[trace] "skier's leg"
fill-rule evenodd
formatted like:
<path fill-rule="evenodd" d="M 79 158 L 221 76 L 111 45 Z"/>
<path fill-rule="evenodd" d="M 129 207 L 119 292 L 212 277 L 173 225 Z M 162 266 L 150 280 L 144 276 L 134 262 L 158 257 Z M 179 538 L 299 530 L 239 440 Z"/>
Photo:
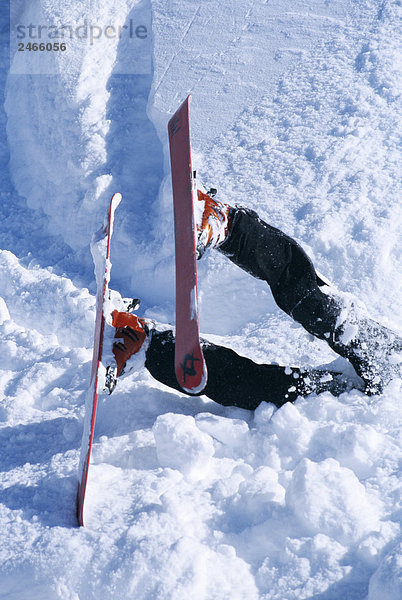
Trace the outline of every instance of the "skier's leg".
<path fill-rule="evenodd" d="M 270 287 L 278 306 L 303 325 L 309 332 L 318 337 L 327 339 L 328 332 L 333 330 L 340 311 L 338 304 L 320 290 L 316 273 L 310 259 L 299 245 L 291 238 L 279 230 L 262 221 L 254 211 L 243 208 L 234 208 L 220 202 L 198 190 L 198 200 L 196 207 L 199 255 L 209 247 L 216 247 L 233 262 L 255 277 L 266 281 Z"/>
<path fill-rule="evenodd" d="M 266 281 L 270 287 L 278 306 L 303 325 L 309 332 L 318 337 L 326 339 L 335 326 L 340 310 L 338 303 L 320 290 L 317 276 L 311 261 L 302 248 L 291 238 L 279 230 L 262 221 L 254 211 L 243 208 L 235 208 L 218 201 L 199 190 L 196 206 L 199 256 L 209 247 L 218 249 L 237 265 L 255 277 Z"/>
<path fill-rule="evenodd" d="M 364 315 L 359 316 L 352 302 L 345 311 L 345 305 L 340 298 L 323 292 L 318 284 L 319 280 L 311 261 L 304 251 L 294 240 L 277 229 L 262 221 L 254 211 L 242 208 L 235 209 L 231 208 L 229 212 L 229 232 L 224 242 L 220 244 L 219 250 L 227 256 L 236 264 L 254 276 L 267 282 L 279 307 L 301 324 L 314 336 L 326 340 L 333 350 L 350 361 L 367 386 L 366 391 L 370 393 L 380 391 L 383 384 L 399 373 L 397 354 L 402 352 L 402 340 L 392 332 Z"/>
<path fill-rule="evenodd" d="M 297 242 L 279 230 L 262 221 L 254 211 L 242 208 L 230 209 L 230 230 L 226 239 L 218 249 L 237 265 L 255 277 L 267 282 L 279 307 L 304 326 L 307 331 L 320 338 L 327 339 L 329 332 L 333 331 L 341 309 L 334 299 L 321 291 L 313 264 L 305 252 Z"/>
<path fill-rule="evenodd" d="M 208 371 L 208 382 L 202 393 L 220 404 L 236 406 L 247 409 L 254 409 L 263 401 L 272 402 L 278 407 L 288 401 L 293 401 L 300 395 L 306 395 L 312 392 L 329 391 L 336 396 L 354 385 L 340 374 L 314 370 L 305 371 L 295 368 L 256 364 L 250 359 L 240 356 L 230 349 L 203 341 L 203 349 Z M 152 322 L 139 318 L 133 314 L 115 310 L 113 314 L 113 324 L 116 328 L 115 341 L 112 348 L 114 359 L 107 370 L 106 386 L 111 394 L 119 377 L 145 365 L 154 378 L 172 388 L 183 391 L 177 381 L 174 368 L 175 340 L 172 330 L 158 331 L 152 327 Z"/>
<path fill-rule="evenodd" d="M 201 392 L 219 404 L 253 410 L 263 401 L 270 402 L 279 407 L 286 402 L 293 401 L 300 395 L 304 396 L 312 392 L 329 391 L 336 396 L 351 387 L 351 383 L 345 379 L 342 375 L 314 370 L 302 372 L 297 368 L 282 367 L 274 365 L 258 364 L 247 358 L 240 356 L 231 349 L 203 341 L 203 349 L 208 371 L 208 382 L 205 389 Z M 172 331 L 153 331 L 146 355 L 145 366 L 154 378 L 168 386 L 184 393 L 177 382 L 174 370 L 174 337 Z"/>

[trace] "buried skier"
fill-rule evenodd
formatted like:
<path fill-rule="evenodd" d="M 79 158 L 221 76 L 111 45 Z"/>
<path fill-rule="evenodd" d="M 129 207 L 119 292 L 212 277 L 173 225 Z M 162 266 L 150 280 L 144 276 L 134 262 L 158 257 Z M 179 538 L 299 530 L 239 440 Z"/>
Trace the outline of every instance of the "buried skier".
<path fill-rule="evenodd" d="M 311 334 L 326 341 L 335 352 L 349 360 L 358 376 L 353 380 L 339 373 L 314 369 L 305 370 L 266 364 L 257 364 L 227 348 L 203 341 L 203 350 L 208 372 L 208 382 L 202 393 L 218 403 L 253 410 L 263 401 L 274 403 L 278 407 L 299 397 L 328 390 L 335 396 L 355 386 L 370 395 L 379 393 L 393 377 L 400 377 L 400 361 L 402 349 L 402 339 L 393 332 L 364 315 L 358 314 L 352 303 L 346 308 L 343 300 L 321 280 L 303 249 L 292 239 L 279 230 L 262 221 L 254 211 L 240 207 L 235 208 L 218 201 L 213 197 L 215 189 L 207 193 L 198 190 L 199 209 L 194 212 L 203 216 L 197 224 L 198 241 L 197 254 L 199 259 L 207 248 L 216 248 L 234 263 L 255 277 L 267 282 L 278 306 L 299 323 Z M 112 323 L 116 330 L 113 352 L 116 363 L 114 367 L 116 377 L 132 370 L 128 361 L 142 357 L 148 370 L 154 378 L 172 388 L 183 391 L 177 382 L 174 370 L 174 336 L 171 330 L 159 331 L 153 327 L 152 322 L 130 313 L 114 311 Z"/>

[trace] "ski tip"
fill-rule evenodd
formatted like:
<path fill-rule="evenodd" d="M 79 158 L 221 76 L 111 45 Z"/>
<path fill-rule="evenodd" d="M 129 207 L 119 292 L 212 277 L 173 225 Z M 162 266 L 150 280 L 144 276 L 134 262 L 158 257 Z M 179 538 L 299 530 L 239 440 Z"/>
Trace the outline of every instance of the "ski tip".
<path fill-rule="evenodd" d="M 108 218 L 108 222 L 113 221 L 115 211 L 119 205 L 122 199 L 122 194 L 118 192 L 118 193 L 113 194 L 112 198 L 111 198 Z"/>
<path fill-rule="evenodd" d="M 111 203 L 114 209 L 119 205 L 122 199 L 122 194 L 119 192 L 115 193 L 114 193 L 111 200 Z"/>

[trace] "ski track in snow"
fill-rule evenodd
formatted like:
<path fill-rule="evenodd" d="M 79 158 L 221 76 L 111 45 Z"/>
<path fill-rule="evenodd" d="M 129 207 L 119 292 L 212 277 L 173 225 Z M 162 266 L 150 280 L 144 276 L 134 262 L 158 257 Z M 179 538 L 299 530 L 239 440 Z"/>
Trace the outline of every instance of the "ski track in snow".
<path fill-rule="evenodd" d="M 219 199 L 248 206 L 301 242 L 319 269 L 340 289 L 357 295 L 381 321 L 400 332 L 400 200 L 401 64 L 399 58 L 401 3 L 393 0 L 291 1 L 174 2 L 122 0 L 85 3 L 56 0 L 14 1 L 11 8 L 25 10 L 34 23 L 41 15 L 51 24 L 87 18 L 102 24 L 152 23 L 152 73 L 123 74 L 136 54 L 124 43 L 103 46 L 72 44 L 68 55 L 59 58 L 59 76 L 8 75 L 8 2 L 0 6 L 2 47 L 0 80 L 6 96 L 0 119 L 7 132 L 0 139 L 1 180 L 0 283 L 0 599 L 11 600 L 167 599 L 172 600 L 308 600 L 398 600 L 402 594 L 400 511 L 400 381 L 394 380 L 381 396 L 368 398 L 356 390 L 336 398 L 325 392 L 276 409 L 266 403 L 253 412 L 217 405 L 204 397 L 189 398 L 159 384 L 143 369 L 121 381 L 112 397 L 101 397 L 88 488 L 86 528 L 77 529 L 74 510 L 85 395 L 89 380 L 95 308 L 93 267 L 89 251 L 90 234 L 99 226 L 112 192 L 121 191 L 124 199 L 116 215 L 111 286 L 128 295 L 142 297 L 144 314 L 164 322 L 173 322 L 173 225 L 167 155 L 167 119 L 187 93 L 192 92 L 192 131 L 195 166 L 203 182 L 219 187 Z M 260 362 L 319 366 L 337 358 L 324 342 L 314 341 L 277 308 L 267 287 L 212 252 L 199 265 L 201 329 L 210 338 Z"/>

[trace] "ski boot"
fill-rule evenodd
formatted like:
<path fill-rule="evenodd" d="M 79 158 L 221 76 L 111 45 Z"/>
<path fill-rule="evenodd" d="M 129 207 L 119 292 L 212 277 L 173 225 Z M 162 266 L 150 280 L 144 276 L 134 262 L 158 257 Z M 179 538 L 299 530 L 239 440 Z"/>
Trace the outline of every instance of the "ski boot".
<path fill-rule="evenodd" d="M 214 199 L 217 192 L 216 188 L 211 188 L 207 193 L 199 189 L 197 192 L 197 200 L 195 203 L 195 214 L 198 238 L 196 248 L 197 259 L 201 258 L 207 248 L 217 247 L 224 242 L 227 236 L 230 224 L 229 221 L 229 214 L 230 206 Z"/>
<path fill-rule="evenodd" d="M 393 379 L 402 379 L 402 339 L 394 332 L 369 318 L 350 318 L 341 325 L 335 333 L 333 346 L 339 353 L 348 358 L 357 373 L 365 383 L 365 394 L 370 395 L 376 395 L 382 393 L 386 385 Z M 336 349 L 338 345 L 342 350 Z"/>
<path fill-rule="evenodd" d="M 342 393 L 357 389 L 364 392 L 364 385 L 358 376 L 350 377 L 342 373 L 315 369 L 311 369 L 301 374 L 300 378 L 296 380 L 295 386 L 299 395 L 306 396 L 312 393 L 319 394 L 328 391 L 335 397 L 340 396 Z"/>
<path fill-rule="evenodd" d="M 147 321 L 129 312 L 121 312 L 114 310 L 112 314 L 112 326 L 116 328 L 115 339 L 112 350 L 114 359 L 109 365 L 106 370 L 105 385 L 104 391 L 111 394 L 115 388 L 119 377 L 127 374 L 135 370 L 138 366 L 144 362 L 144 356 L 150 331 L 149 324 Z M 131 358 L 141 354 L 140 361 L 135 361 Z M 139 302 L 135 298 L 135 308 L 138 308 Z"/>

